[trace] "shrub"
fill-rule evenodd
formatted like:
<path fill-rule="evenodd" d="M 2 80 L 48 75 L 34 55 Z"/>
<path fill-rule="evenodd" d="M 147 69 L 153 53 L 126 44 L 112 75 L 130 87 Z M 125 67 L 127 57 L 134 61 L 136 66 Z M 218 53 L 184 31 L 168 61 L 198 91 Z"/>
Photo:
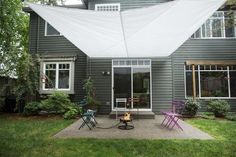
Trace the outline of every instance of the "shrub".
<path fill-rule="evenodd" d="M 90 109 L 97 109 L 98 107 L 101 103 L 97 100 L 96 99 L 94 86 L 94 82 L 91 78 L 90 76 L 88 79 L 84 80 L 83 90 L 84 89 L 86 93 L 86 96 L 85 97 L 87 102 Z"/>
<path fill-rule="evenodd" d="M 212 100 L 212 102 L 211 100 L 207 106 L 207 109 L 212 112 L 213 112 L 216 117 L 224 117 L 230 109 L 230 106 L 227 101 L 223 100 Z"/>
<path fill-rule="evenodd" d="M 63 114 L 64 119 L 72 119 L 76 118 L 79 112 L 76 108 L 72 107 L 69 107 L 69 110 L 66 112 L 65 112 L 64 116 Z"/>
<path fill-rule="evenodd" d="M 26 116 L 32 115 L 36 115 L 40 113 L 38 112 L 40 112 L 42 107 L 40 103 L 41 102 L 30 102 L 29 104 L 28 102 L 24 108 L 23 114 Z"/>
<path fill-rule="evenodd" d="M 53 94 L 48 96 L 48 99 L 42 101 L 42 109 L 48 112 L 64 113 L 68 110 L 69 110 L 70 106 L 71 107 L 75 105 L 70 101 L 69 96 L 70 95 L 60 92 L 54 92 Z"/>
<path fill-rule="evenodd" d="M 226 115 L 226 117 L 225 118 L 232 121 L 236 121 L 236 115 Z"/>
<path fill-rule="evenodd" d="M 188 99 L 185 103 L 185 105 L 184 109 L 183 114 L 191 117 L 195 116 L 200 108 L 200 103 L 197 101 L 192 99 Z"/>

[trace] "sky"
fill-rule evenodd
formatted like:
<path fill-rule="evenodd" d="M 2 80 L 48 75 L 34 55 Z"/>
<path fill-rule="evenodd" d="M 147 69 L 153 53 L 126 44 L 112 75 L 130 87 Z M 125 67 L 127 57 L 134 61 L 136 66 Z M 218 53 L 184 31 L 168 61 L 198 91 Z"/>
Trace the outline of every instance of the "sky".
<path fill-rule="evenodd" d="M 82 3 L 81 0 L 66 0 L 65 3 L 65 5 L 76 4 L 81 4 Z"/>

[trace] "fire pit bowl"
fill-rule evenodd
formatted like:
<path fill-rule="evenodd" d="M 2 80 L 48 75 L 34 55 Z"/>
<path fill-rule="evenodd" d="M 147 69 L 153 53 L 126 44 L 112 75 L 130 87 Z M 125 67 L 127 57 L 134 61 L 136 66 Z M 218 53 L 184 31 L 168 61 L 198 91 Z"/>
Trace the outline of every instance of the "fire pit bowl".
<path fill-rule="evenodd" d="M 121 119 L 120 117 L 120 122 L 124 124 L 118 126 L 119 129 L 124 130 L 129 130 L 134 129 L 134 126 L 127 123 L 133 122 L 132 121 L 131 117 L 130 119 L 126 119 L 122 117 Z"/>

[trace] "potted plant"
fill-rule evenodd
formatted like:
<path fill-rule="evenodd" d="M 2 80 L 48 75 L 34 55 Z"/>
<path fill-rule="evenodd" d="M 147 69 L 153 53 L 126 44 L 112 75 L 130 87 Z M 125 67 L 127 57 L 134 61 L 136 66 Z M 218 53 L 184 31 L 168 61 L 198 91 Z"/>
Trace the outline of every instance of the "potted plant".
<path fill-rule="evenodd" d="M 97 111 L 99 106 L 101 103 L 97 100 L 96 99 L 95 95 L 94 82 L 91 78 L 90 76 L 89 78 L 84 81 L 83 89 L 85 90 L 86 94 L 85 98 L 87 102 L 88 106 L 87 105 L 88 109 L 91 109 Z"/>

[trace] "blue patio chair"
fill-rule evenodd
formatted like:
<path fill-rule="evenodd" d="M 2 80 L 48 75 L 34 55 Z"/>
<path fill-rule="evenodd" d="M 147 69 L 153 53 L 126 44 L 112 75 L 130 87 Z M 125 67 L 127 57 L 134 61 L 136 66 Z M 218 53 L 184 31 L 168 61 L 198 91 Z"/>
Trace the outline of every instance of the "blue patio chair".
<path fill-rule="evenodd" d="M 82 107 L 82 113 L 80 115 L 83 122 L 82 123 L 79 128 L 79 130 L 86 125 L 90 130 L 96 126 L 97 122 L 95 118 L 95 113 L 97 112 L 89 109 L 85 112 L 85 109 L 84 109 L 87 104 L 87 102 L 85 99 L 83 100 L 80 102 L 79 101 L 79 106 Z"/>

